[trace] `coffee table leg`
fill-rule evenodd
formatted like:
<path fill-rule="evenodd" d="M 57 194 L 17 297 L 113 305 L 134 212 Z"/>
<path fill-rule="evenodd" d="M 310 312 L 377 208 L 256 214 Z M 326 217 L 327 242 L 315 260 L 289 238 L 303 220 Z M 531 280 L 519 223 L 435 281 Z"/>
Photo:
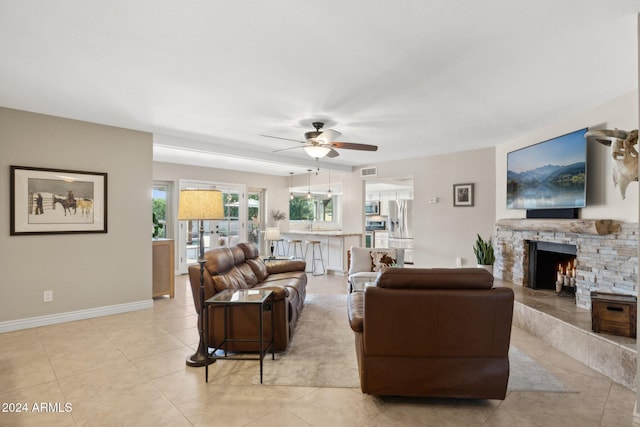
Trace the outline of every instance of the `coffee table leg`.
<path fill-rule="evenodd" d="M 271 296 L 271 344 L 272 360 L 275 360 L 275 338 L 274 334 L 275 330 L 275 297 L 273 293 Z"/>

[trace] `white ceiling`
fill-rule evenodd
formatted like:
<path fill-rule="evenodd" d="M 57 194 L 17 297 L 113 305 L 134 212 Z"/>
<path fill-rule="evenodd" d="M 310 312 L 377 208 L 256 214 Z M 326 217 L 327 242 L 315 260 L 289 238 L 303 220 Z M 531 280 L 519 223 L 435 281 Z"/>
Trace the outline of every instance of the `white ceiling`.
<path fill-rule="evenodd" d="M 0 0 L 0 105 L 8 107 L 146 131 L 154 133 L 154 159 L 285 175 L 292 171 L 303 173 L 315 163 L 300 149 L 275 154 L 271 152 L 298 144 L 259 136 L 265 134 L 301 140 L 313 121 L 321 120 L 342 133 L 341 141 L 375 144 L 380 148 L 374 153 L 340 149 L 340 157 L 323 161 L 322 167 L 346 171 L 358 165 L 486 147 L 513 139 L 637 88 L 637 16 L 640 0 L 487 0 L 483 1 L 421 0 L 326 0 L 318 3 L 295 0 L 262 1 L 68 0 Z"/>

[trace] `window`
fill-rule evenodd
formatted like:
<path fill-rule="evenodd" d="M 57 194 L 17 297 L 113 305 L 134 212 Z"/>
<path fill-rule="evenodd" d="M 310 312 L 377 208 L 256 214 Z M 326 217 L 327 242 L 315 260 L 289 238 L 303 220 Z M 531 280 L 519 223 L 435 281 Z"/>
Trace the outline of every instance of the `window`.
<path fill-rule="evenodd" d="M 160 238 L 166 238 L 168 234 L 167 231 L 167 222 L 168 200 L 169 188 L 168 184 L 154 184 L 152 188 L 152 207 L 154 223 L 154 230 L 153 237 Z"/>
<path fill-rule="evenodd" d="M 260 245 L 261 200 L 262 190 L 249 190 L 248 195 L 248 232 L 247 237 L 248 241 Z"/>
<path fill-rule="evenodd" d="M 290 200 L 289 209 L 289 218 L 293 221 L 298 220 L 309 221 L 332 222 L 336 220 L 336 217 L 334 209 L 335 203 L 339 203 L 335 200 L 340 196 L 335 196 L 331 198 L 327 198 L 321 199 L 318 195 L 308 198 L 306 193 L 297 195 L 294 192 L 294 198 Z"/>
<path fill-rule="evenodd" d="M 290 220 L 313 220 L 315 217 L 315 199 L 310 199 L 305 196 L 294 196 L 294 198 L 290 200 L 290 204 L 289 213 Z"/>

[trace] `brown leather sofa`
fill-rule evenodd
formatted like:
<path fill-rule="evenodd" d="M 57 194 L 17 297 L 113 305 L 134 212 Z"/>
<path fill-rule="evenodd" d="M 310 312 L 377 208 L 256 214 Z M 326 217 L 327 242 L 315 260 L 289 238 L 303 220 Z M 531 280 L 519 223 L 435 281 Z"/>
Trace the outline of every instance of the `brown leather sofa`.
<path fill-rule="evenodd" d="M 389 395 L 461 398 L 505 399 L 509 372 L 508 354 L 512 321 L 514 295 L 510 288 L 493 288 L 493 276 L 485 270 L 477 268 L 445 269 L 389 268 L 380 275 L 375 286 L 368 287 L 362 292 L 350 293 L 348 299 L 348 313 L 350 325 L 355 334 L 355 344 L 362 392 L 374 395 Z"/>
<path fill-rule="evenodd" d="M 287 347 L 294 330 L 306 296 L 307 277 L 305 272 L 306 262 L 299 260 L 276 260 L 265 263 L 259 255 L 259 248 L 253 243 L 241 243 L 235 246 L 218 248 L 205 252 L 204 286 L 205 290 L 205 300 L 225 289 L 238 289 L 261 288 L 273 290 L 275 302 L 274 346 L 276 351 L 284 351 Z M 235 306 L 229 307 L 228 328 L 228 338 L 239 339 L 255 339 L 259 324 L 259 315 L 254 307 Z M 209 313 L 209 335 L 207 339 L 209 346 L 213 346 L 223 339 L 223 307 L 211 307 Z M 188 270 L 196 311 L 200 313 L 200 265 L 191 265 Z M 258 344 L 254 342 L 231 342 L 227 350 L 246 352 L 258 351 Z M 271 333 L 271 312 L 264 312 L 264 338 L 269 341 Z"/>

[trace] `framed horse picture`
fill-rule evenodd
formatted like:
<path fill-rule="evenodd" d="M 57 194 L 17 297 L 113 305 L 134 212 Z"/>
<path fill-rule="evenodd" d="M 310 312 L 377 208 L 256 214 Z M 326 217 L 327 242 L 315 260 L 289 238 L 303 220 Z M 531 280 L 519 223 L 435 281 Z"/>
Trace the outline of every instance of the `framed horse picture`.
<path fill-rule="evenodd" d="M 80 233 L 107 233 L 107 173 L 15 166 L 10 166 L 10 235 Z"/>

